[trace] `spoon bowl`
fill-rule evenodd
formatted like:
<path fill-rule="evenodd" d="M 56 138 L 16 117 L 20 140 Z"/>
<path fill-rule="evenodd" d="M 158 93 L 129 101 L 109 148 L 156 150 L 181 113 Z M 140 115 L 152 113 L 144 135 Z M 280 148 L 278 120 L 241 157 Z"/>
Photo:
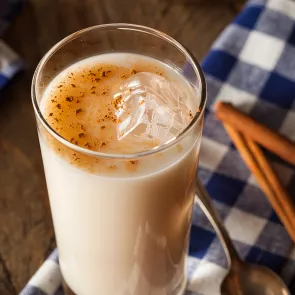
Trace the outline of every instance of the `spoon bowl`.
<path fill-rule="evenodd" d="M 290 295 L 288 290 L 283 281 L 272 271 L 266 267 L 253 264 L 249 264 L 241 262 L 238 268 L 234 269 L 236 270 L 231 269 L 228 274 L 225 278 L 221 285 L 221 295 L 243 295 L 247 294 L 258 295 Z"/>

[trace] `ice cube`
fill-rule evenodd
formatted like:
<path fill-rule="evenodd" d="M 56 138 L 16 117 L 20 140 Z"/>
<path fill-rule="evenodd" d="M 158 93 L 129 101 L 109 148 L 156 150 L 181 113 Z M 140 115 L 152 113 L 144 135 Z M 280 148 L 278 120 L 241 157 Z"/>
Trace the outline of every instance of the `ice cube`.
<path fill-rule="evenodd" d="M 142 72 L 132 76 L 123 83 L 119 87 L 114 93 L 114 103 L 116 110 L 116 115 L 118 120 L 117 131 L 117 137 L 119 140 L 130 134 L 134 136 L 138 136 L 144 139 L 151 139 L 155 138 L 163 140 L 168 140 L 174 137 L 182 131 L 190 123 L 190 110 L 188 106 L 188 92 L 185 86 L 167 80 L 157 74 Z"/>

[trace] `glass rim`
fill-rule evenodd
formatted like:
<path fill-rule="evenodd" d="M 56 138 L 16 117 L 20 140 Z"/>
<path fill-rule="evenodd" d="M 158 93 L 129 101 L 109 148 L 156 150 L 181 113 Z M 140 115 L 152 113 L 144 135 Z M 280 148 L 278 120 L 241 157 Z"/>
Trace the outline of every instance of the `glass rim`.
<path fill-rule="evenodd" d="M 83 29 L 71 34 L 60 41 L 51 48 L 41 59 L 34 73 L 31 88 L 31 97 L 35 115 L 45 129 L 58 141 L 69 148 L 81 153 L 91 156 L 110 159 L 133 159 L 150 155 L 163 151 L 176 144 L 184 138 L 198 122 L 202 119 L 205 108 L 205 106 L 207 95 L 207 91 L 204 74 L 198 62 L 188 50 L 180 43 L 168 35 L 158 30 L 140 25 L 124 23 L 112 23 L 110 24 L 103 24 L 90 27 Z M 84 33 L 98 29 L 102 30 L 107 29 L 115 29 L 135 31 L 152 35 L 166 41 L 177 48 L 190 62 L 197 77 L 200 83 L 200 99 L 199 112 L 196 112 L 192 120 L 182 132 L 165 143 L 148 150 L 140 152 L 124 154 L 116 153 L 106 153 L 90 150 L 74 144 L 64 138 L 53 129 L 48 123 L 41 112 L 37 102 L 36 87 L 36 82 L 39 76 L 41 70 L 45 63 L 49 60 L 52 55 L 67 43 L 77 38 Z"/>

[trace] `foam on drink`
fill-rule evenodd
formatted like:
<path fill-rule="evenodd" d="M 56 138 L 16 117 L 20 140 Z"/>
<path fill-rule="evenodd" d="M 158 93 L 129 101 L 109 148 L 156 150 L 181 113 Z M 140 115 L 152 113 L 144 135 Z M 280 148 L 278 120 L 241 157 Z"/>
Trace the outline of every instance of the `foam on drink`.
<path fill-rule="evenodd" d="M 91 156 L 65 146 L 55 139 L 39 126 L 40 141 L 53 218 L 60 257 L 61 270 L 67 283 L 77 295 L 105 294 L 114 295 L 156 295 L 177 294 L 184 285 L 184 266 L 191 212 L 193 203 L 195 170 L 199 145 L 198 138 L 191 135 L 178 144 L 167 150 L 144 158 L 126 160 L 106 159 Z M 179 84 L 187 91 L 188 103 L 191 113 L 187 114 L 189 122 L 198 107 L 198 102 L 188 95 L 192 93 L 190 86 L 178 72 L 164 64 L 153 59 L 133 54 L 117 53 L 89 58 L 71 66 L 58 75 L 49 85 L 43 95 L 40 108 L 43 115 L 51 127 L 66 140 L 78 146 L 94 151 L 113 154 L 130 154 L 152 149 L 163 143 L 161 136 L 141 137 L 140 123 L 137 130 L 123 137 L 118 136 L 118 125 L 117 106 L 114 102 L 114 92 L 126 81 L 138 73 L 145 72 L 153 73 Z"/>

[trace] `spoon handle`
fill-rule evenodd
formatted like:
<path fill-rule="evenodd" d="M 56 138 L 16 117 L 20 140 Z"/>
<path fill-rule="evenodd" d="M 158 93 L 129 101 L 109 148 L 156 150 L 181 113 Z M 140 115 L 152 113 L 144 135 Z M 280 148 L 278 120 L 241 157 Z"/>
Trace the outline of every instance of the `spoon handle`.
<path fill-rule="evenodd" d="M 224 225 L 221 220 L 219 215 L 214 207 L 210 197 L 207 191 L 199 179 L 197 179 L 197 191 L 196 200 L 215 230 L 223 246 L 225 253 L 227 257 L 229 267 L 233 266 L 233 264 L 241 262 L 238 254 Z"/>

